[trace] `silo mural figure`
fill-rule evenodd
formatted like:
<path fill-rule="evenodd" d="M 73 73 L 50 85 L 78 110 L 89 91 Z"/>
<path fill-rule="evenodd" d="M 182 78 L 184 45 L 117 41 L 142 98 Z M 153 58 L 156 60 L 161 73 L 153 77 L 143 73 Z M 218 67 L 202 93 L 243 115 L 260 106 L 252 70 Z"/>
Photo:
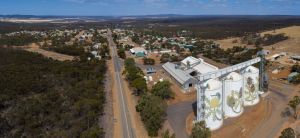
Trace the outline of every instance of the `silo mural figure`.
<path fill-rule="evenodd" d="M 206 117 L 204 118 L 208 118 L 209 116 L 213 116 L 212 117 L 214 121 L 217 120 L 222 120 L 222 113 L 221 104 L 222 106 L 221 99 L 221 95 L 222 94 L 218 93 L 215 95 L 211 95 L 212 98 L 210 100 L 207 98 L 205 98 L 206 106 Z"/>
<path fill-rule="evenodd" d="M 255 83 L 252 77 L 248 77 L 246 81 L 245 94 L 245 99 L 246 101 L 250 101 L 252 102 L 256 99 L 258 95 L 257 96 L 258 87 L 258 83 Z M 258 82 L 258 77 L 257 79 L 256 77 L 257 81 L 255 82 Z"/>
<path fill-rule="evenodd" d="M 242 94 L 242 89 L 241 87 L 239 91 L 233 90 L 232 90 L 230 95 L 228 96 L 227 97 L 227 104 L 230 108 L 231 106 L 232 111 L 236 113 L 237 113 L 237 114 L 242 112 L 242 100 L 241 102 Z"/>

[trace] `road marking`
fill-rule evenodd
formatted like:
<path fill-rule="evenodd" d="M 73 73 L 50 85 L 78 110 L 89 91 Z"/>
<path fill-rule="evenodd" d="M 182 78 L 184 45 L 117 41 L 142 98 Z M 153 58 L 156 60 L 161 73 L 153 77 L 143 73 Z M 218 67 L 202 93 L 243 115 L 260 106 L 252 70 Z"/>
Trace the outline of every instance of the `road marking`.
<path fill-rule="evenodd" d="M 111 38 L 111 34 L 110 33 L 109 42 L 110 44 L 111 42 L 113 56 L 112 55 L 115 66 L 114 67 L 117 75 L 115 77 L 117 78 L 119 85 L 119 92 L 121 95 L 121 99 L 122 103 L 123 113 L 125 118 L 126 128 L 128 138 L 132 138 L 130 137 L 131 133 L 130 132 L 132 131 L 129 131 L 128 120 L 126 111 L 127 111 L 125 106 L 125 102 L 123 92 L 123 90 L 121 86 L 121 81 L 120 76 L 119 72 L 120 73 L 118 68 L 120 67 L 119 64 L 117 57 L 115 53 L 116 53 L 115 45 L 113 44 L 112 44 L 113 42 Z"/>

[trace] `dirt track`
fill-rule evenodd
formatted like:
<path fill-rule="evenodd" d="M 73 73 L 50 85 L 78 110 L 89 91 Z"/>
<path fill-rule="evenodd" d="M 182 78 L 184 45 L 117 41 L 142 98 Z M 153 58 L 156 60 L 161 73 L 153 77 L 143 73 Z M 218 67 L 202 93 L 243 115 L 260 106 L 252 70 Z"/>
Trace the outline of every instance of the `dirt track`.
<path fill-rule="evenodd" d="M 35 52 L 40 54 L 46 57 L 61 61 L 73 60 L 76 58 L 73 56 L 57 53 L 52 51 L 47 51 L 40 48 L 39 47 L 37 44 L 30 44 L 32 45 L 21 47 L 25 50 L 31 52 Z"/>

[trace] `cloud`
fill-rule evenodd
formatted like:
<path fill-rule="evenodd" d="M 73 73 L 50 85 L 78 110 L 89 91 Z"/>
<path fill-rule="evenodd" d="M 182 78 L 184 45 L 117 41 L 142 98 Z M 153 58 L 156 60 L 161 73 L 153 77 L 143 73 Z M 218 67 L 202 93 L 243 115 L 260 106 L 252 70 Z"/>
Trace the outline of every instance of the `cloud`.
<path fill-rule="evenodd" d="M 104 0 L 63 0 L 65 1 L 74 3 L 83 4 L 91 4 L 105 6 L 109 5 L 109 2 L 107 2 Z"/>

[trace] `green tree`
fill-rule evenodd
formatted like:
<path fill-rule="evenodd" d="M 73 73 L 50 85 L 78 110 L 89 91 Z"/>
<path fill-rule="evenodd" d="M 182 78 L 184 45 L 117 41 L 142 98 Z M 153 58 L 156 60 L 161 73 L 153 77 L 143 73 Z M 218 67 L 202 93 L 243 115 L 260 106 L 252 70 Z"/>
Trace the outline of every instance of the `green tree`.
<path fill-rule="evenodd" d="M 87 130 L 82 132 L 80 136 L 80 138 L 100 138 L 104 137 L 102 129 L 101 129 L 97 127 L 93 127 Z"/>
<path fill-rule="evenodd" d="M 287 128 L 285 129 L 281 132 L 281 136 L 278 138 L 295 138 L 295 133 L 293 129 L 291 128 Z"/>
<path fill-rule="evenodd" d="M 147 85 L 145 79 L 141 77 L 140 77 L 138 78 L 137 78 L 130 83 L 131 85 L 131 87 L 135 88 L 135 94 L 138 95 L 139 95 L 147 91 Z"/>
<path fill-rule="evenodd" d="M 161 81 L 163 82 L 158 82 L 158 83 L 154 85 L 151 91 L 151 93 L 152 93 L 157 96 L 161 97 L 163 99 L 167 99 L 172 98 L 174 97 L 174 93 L 173 92 L 170 88 L 171 83 L 168 81 Z"/>
<path fill-rule="evenodd" d="M 300 106 L 300 100 L 299 96 L 294 96 L 292 100 L 289 101 L 288 105 L 293 109 L 294 113 L 294 118 L 297 119 L 297 115 L 298 113 L 297 108 L 299 104 Z"/>
<path fill-rule="evenodd" d="M 170 134 L 169 130 L 165 130 L 167 131 L 164 131 L 161 135 L 162 138 L 175 138 L 175 134 L 173 133 L 174 134 Z"/>
<path fill-rule="evenodd" d="M 205 121 L 201 121 L 199 122 L 194 124 L 194 126 L 192 130 L 192 134 L 191 134 L 190 138 L 209 138 L 211 137 L 211 133 L 210 129 L 206 127 L 206 125 Z"/>
<path fill-rule="evenodd" d="M 165 111 L 166 109 L 166 103 L 160 98 L 156 96 L 149 94 L 144 94 L 138 102 L 137 106 L 136 107 L 136 111 L 140 113 L 141 119 L 145 126 L 149 136 L 156 136 L 158 135 L 158 131 L 161 127 L 166 115 Z"/>
<path fill-rule="evenodd" d="M 170 57 L 172 57 L 167 53 L 165 53 L 161 55 L 161 60 L 160 58 L 161 63 L 165 63 L 169 61 L 170 61 Z"/>
<path fill-rule="evenodd" d="M 124 49 L 122 48 L 120 48 L 120 50 L 119 48 L 117 52 L 119 57 L 123 59 L 127 58 L 126 57 L 126 54 Z"/>
<path fill-rule="evenodd" d="M 145 58 L 143 59 L 144 65 L 154 65 L 155 64 L 155 60 L 151 58 Z"/>

